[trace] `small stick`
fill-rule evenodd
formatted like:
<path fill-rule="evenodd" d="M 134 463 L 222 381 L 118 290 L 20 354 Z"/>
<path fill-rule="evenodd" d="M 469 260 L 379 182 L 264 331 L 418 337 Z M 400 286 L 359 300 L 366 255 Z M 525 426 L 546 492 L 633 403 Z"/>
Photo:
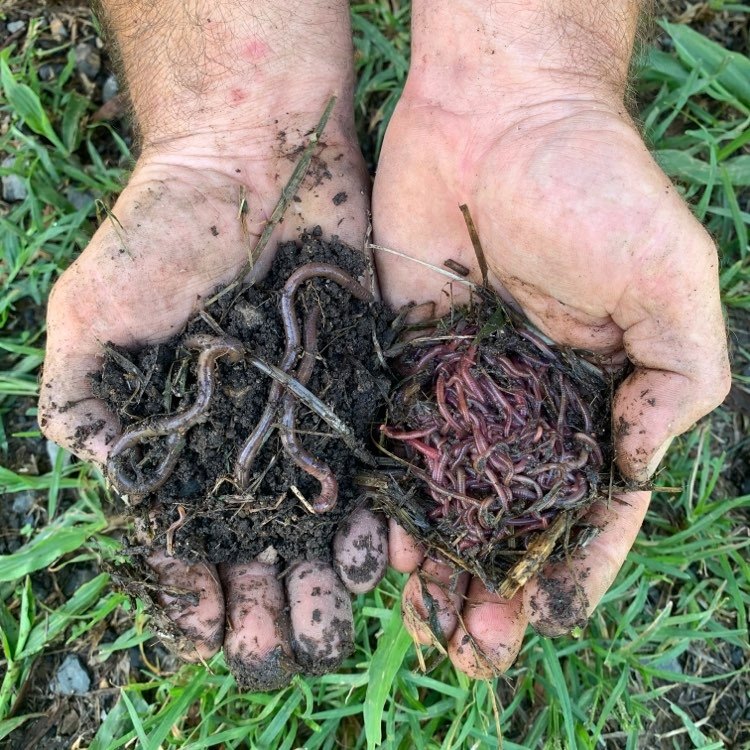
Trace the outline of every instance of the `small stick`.
<path fill-rule="evenodd" d="M 498 590 L 499 595 L 505 599 L 510 599 L 535 575 L 543 568 L 554 548 L 555 544 L 562 534 L 580 518 L 588 508 L 583 508 L 577 512 L 565 511 L 559 514 L 552 524 L 529 543 L 525 556 L 513 566 Z"/>
<path fill-rule="evenodd" d="M 296 292 L 302 283 L 315 278 L 324 278 L 335 282 L 359 300 L 368 303 L 374 300 L 371 293 L 340 267 L 325 262 L 310 262 L 299 267 L 289 276 L 284 286 L 280 301 L 280 313 L 286 337 L 285 349 L 280 364 L 280 371 L 287 373 L 295 363 L 301 346 L 300 327 L 294 309 Z M 265 409 L 259 421 L 241 449 L 235 465 L 235 476 L 239 485 L 245 488 L 249 482 L 251 467 L 269 433 L 281 396 L 281 385 L 277 382 L 273 382 Z"/>
<path fill-rule="evenodd" d="M 335 431 L 336 431 L 347 446 L 360 460 L 371 466 L 375 466 L 376 462 L 373 456 L 363 446 L 359 445 L 350 427 L 338 417 L 332 409 L 325 404 L 316 396 L 289 374 L 253 355 L 247 355 L 246 361 L 267 376 L 272 378 L 294 394 L 301 402 L 322 419 Z"/>
<path fill-rule="evenodd" d="M 461 276 L 466 277 L 470 275 L 470 270 L 462 264 L 450 258 L 445 260 L 443 265 Z"/>
<path fill-rule="evenodd" d="M 443 268 L 436 266 L 393 249 L 380 245 L 374 243 L 370 243 L 369 248 L 394 255 L 411 261 L 417 264 L 428 268 L 448 278 L 473 288 L 479 288 L 479 286 L 470 280 L 459 275 L 446 270 Z"/>
<path fill-rule="evenodd" d="M 483 249 L 480 242 L 479 237 L 472 218 L 467 204 L 461 204 L 459 207 L 463 216 L 479 266 L 482 278 L 483 286 L 488 288 L 488 267 Z"/>

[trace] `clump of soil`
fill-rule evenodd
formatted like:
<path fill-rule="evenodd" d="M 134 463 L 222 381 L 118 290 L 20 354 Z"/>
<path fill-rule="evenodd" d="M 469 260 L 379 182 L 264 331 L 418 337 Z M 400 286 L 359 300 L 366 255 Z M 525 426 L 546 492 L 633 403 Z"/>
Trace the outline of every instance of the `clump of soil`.
<path fill-rule="evenodd" d="M 250 287 L 218 295 L 172 341 L 133 352 L 109 346 L 103 370 L 94 376 L 94 392 L 119 414 L 125 433 L 141 435 L 122 451 L 114 486 L 151 488 L 147 493 L 129 492 L 129 500 L 151 529 L 154 544 L 187 561 L 246 562 L 263 553 L 266 560 L 330 559 L 332 537 L 343 519 L 352 511 L 359 496 L 353 479 L 368 457 L 366 446 L 389 392 L 392 380 L 380 352 L 392 342 L 391 316 L 380 302 L 360 299 L 334 280 L 315 275 L 299 284 L 290 308 L 300 330 L 300 345 L 293 353 L 291 368 L 282 365 L 288 342 L 280 305 L 285 283 L 294 272 L 309 263 L 334 265 L 367 288 L 369 269 L 363 256 L 337 240 L 323 242 L 318 229 L 295 242 L 281 244 L 269 276 Z M 286 390 L 278 385 L 277 404 L 259 441 L 260 449 L 243 472 L 237 469 L 238 454 L 263 417 L 276 381 L 258 369 L 257 361 L 286 370 L 294 379 L 307 380 L 306 387 L 340 422 L 338 429 L 294 398 L 295 441 L 316 465 L 330 471 L 338 485 L 334 508 L 322 501 L 317 513 L 313 505 L 324 489 L 319 480 L 298 466 L 282 442 Z M 183 434 L 147 427 L 181 420 L 205 396 L 206 378 L 212 378 L 213 391 L 207 408 Z M 317 317 L 316 349 L 308 357 L 302 351 L 308 343 L 308 322 Z M 205 342 L 229 341 L 231 346 L 208 353 Z M 309 377 L 301 377 L 304 361 Z M 152 478 L 165 475 L 163 483 Z"/>
<path fill-rule="evenodd" d="M 413 339 L 402 347 L 397 365 L 404 378 L 392 395 L 387 421 L 381 428 L 385 448 L 402 468 L 393 470 L 380 505 L 433 552 L 480 577 L 490 589 L 511 594 L 548 560 L 569 554 L 591 537 L 592 530 L 580 520 L 594 501 L 609 497 L 618 478 L 614 476 L 611 431 L 611 399 L 615 384 L 613 376 L 570 351 L 562 351 L 549 344 L 525 322 L 512 320 L 500 301 L 487 298 L 481 308 L 456 311 L 428 333 Z"/>

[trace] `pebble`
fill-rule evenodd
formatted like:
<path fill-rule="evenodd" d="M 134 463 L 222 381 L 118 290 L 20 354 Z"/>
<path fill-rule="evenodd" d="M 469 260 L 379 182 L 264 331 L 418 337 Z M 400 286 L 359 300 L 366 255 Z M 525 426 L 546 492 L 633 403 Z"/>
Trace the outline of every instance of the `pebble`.
<path fill-rule="evenodd" d="M 51 36 L 57 41 L 60 42 L 64 41 L 69 35 L 68 31 L 64 23 L 59 18 L 55 17 L 50 21 L 49 27 Z"/>
<path fill-rule="evenodd" d="M 50 64 L 44 64 L 39 68 L 38 73 L 39 78 L 44 81 L 49 81 L 53 80 L 56 76 L 56 71 L 54 66 Z"/>
<path fill-rule="evenodd" d="M 669 672 L 677 674 L 682 674 L 683 670 L 677 658 L 673 656 L 672 658 L 652 663 L 652 666 L 663 671 Z"/>
<path fill-rule="evenodd" d="M 67 188 L 65 195 L 66 199 L 70 202 L 76 211 L 89 208 L 95 199 L 90 193 L 77 190 L 73 188 Z"/>
<path fill-rule="evenodd" d="M 68 655 L 58 669 L 50 685 L 52 692 L 62 695 L 80 695 L 85 694 L 90 690 L 91 681 L 87 672 L 76 655 Z"/>
<path fill-rule="evenodd" d="M 12 174 L 7 175 L 3 175 L 1 179 L 2 187 L 2 199 L 8 203 L 22 201 L 27 197 L 28 193 L 25 183 L 18 175 Z M 15 157 L 8 157 L 0 162 L 0 166 L 7 168 L 13 167 L 15 163 Z"/>
<path fill-rule="evenodd" d="M 21 20 L 16 20 L 18 21 L 13 21 L 6 24 L 6 28 L 9 34 L 13 34 L 24 29 L 26 25 L 25 21 Z"/>
<path fill-rule="evenodd" d="M 15 494 L 12 505 L 12 511 L 17 514 L 20 515 L 26 514 L 31 508 L 35 500 L 35 496 L 32 492 L 26 491 Z"/>
<path fill-rule="evenodd" d="M 93 45 L 85 42 L 80 42 L 75 49 L 75 56 L 77 69 L 90 79 L 94 79 L 97 75 L 101 67 L 101 58 L 99 53 Z"/>
<path fill-rule="evenodd" d="M 119 90 L 119 85 L 116 77 L 112 74 L 110 74 L 105 81 L 102 87 L 102 99 L 105 104 L 116 96 Z"/>

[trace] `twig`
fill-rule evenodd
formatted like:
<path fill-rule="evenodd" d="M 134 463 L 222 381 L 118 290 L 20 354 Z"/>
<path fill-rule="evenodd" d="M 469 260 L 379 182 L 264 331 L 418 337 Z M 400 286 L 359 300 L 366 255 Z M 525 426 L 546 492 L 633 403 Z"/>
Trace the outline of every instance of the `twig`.
<path fill-rule="evenodd" d="M 488 268 L 484 252 L 479 239 L 478 234 L 476 229 L 467 204 L 461 204 L 459 207 L 462 213 L 472 244 L 479 266 L 484 287 L 488 287 Z"/>
<path fill-rule="evenodd" d="M 529 543 L 526 553 L 510 570 L 498 591 L 500 596 L 508 600 L 534 576 L 543 568 L 554 548 L 556 542 L 565 531 L 576 523 L 588 508 L 579 509 L 575 511 L 563 511 L 553 522 L 550 526 Z"/>
<path fill-rule="evenodd" d="M 350 427 L 337 416 L 334 411 L 294 378 L 282 370 L 249 353 L 245 356 L 247 361 L 267 376 L 272 378 L 292 393 L 306 406 L 328 424 L 332 429 L 336 431 L 347 446 L 360 460 L 371 466 L 376 464 L 374 457 L 364 447 L 359 444 Z"/>
<path fill-rule="evenodd" d="M 445 269 L 426 262 L 390 248 L 373 243 L 369 244 L 370 249 L 381 251 L 398 256 L 430 269 L 452 280 L 463 284 L 473 288 L 479 288 L 479 286 L 470 280 L 459 275 L 451 272 Z"/>

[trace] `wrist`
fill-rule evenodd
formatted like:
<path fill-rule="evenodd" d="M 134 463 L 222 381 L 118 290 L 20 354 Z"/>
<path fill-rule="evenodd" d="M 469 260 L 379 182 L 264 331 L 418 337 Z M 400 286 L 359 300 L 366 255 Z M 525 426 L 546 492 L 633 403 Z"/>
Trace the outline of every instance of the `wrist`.
<path fill-rule="evenodd" d="M 594 6 L 606 5 L 609 16 L 602 18 L 582 4 L 562 0 L 516 3 L 488 3 L 481 0 L 457 0 L 449 4 L 439 0 L 414 0 L 412 58 L 405 94 L 412 100 L 456 112 L 495 116 L 546 101 L 596 101 L 612 106 L 621 106 L 624 98 L 639 6 L 637 0 L 604 0 Z"/>
<path fill-rule="evenodd" d="M 354 82 L 352 43 L 347 0 L 315 0 L 302 4 L 285 0 L 258 0 L 250 4 L 234 0 L 213 0 L 208 4 L 197 0 L 162 0 L 159 4 L 142 0 L 101 0 L 122 60 L 122 65 L 144 148 L 185 139 L 204 141 L 209 147 L 224 148 L 253 139 L 256 132 L 277 124 L 277 131 L 299 126 L 308 130 L 316 123 L 331 96 L 338 95 L 341 103 L 353 92 Z M 330 121 L 353 133 L 353 111 L 340 103 Z"/>

